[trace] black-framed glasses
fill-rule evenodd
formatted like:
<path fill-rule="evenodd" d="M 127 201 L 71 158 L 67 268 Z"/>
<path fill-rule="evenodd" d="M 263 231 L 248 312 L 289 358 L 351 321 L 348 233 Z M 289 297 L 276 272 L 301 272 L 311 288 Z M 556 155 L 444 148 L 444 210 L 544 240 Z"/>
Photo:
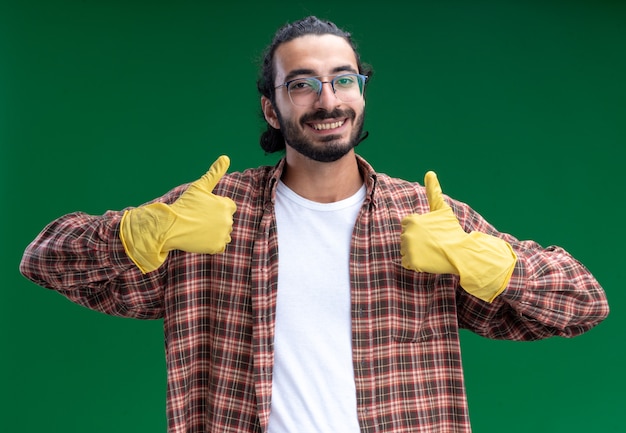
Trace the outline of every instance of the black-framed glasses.
<path fill-rule="evenodd" d="M 330 83 L 332 89 L 337 98 L 344 102 L 352 102 L 362 97 L 366 81 L 368 77 L 364 75 L 353 73 L 336 75 L 331 81 L 321 81 L 319 76 L 292 79 L 274 88 L 277 89 L 281 87 L 285 87 L 292 103 L 297 106 L 310 106 L 319 98 L 324 83 Z"/>

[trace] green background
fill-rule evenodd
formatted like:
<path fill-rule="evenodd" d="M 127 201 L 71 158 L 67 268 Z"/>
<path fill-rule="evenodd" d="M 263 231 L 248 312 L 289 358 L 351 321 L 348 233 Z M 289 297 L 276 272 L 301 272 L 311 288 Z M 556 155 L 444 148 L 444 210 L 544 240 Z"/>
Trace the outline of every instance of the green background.
<path fill-rule="evenodd" d="M 489 341 L 464 331 L 462 341 L 470 410 L 475 432 L 624 432 L 626 348 L 623 273 L 626 123 L 626 3 L 617 1 L 510 1 L 333 1 L 245 2 L 104 0 L 0 1 L 0 154 L 1 204 L 0 379 L 2 431 L 12 432 L 165 432 L 165 368 L 161 322 L 113 318 L 76 306 L 55 293 L 37 287 L 19 275 L 18 266 L 24 248 L 51 219 L 76 210 L 97 214 L 150 200 L 177 185 L 198 178 L 220 153 L 231 155 L 231 171 L 276 162 L 276 156 L 265 156 L 258 144 L 261 121 L 255 83 L 259 56 L 280 24 L 312 14 L 331 19 L 354 34 L 364 59 L 376 69 L 367 91 L 366 127 L 371 135 L 358 149 L 379 171 L 420 182 L 426 170 L 437 170 L 444 192 L 470 204 L 499 229 L 545 245 L 562 245 L 589 267 L 607 291 L 612 311 L 608 319 L 589 333 L 571 340 L 557 338 L 533 343 Z"/>

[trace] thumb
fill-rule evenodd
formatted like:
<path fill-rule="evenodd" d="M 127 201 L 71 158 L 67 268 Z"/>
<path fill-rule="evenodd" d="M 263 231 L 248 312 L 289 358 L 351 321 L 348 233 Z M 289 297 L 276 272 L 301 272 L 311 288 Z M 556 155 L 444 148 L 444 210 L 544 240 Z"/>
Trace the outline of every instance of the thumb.
<path fill-rule="evenodd" d="M 202 176 L 201 181 L 203 183 L 203 187 L 208 191 L 212 191 L 216 185 L 222 177 L 226 172 L 230 164 L 230 160 L 228 156 L 222 155 L 215 161 L 207 172 Z"/>
<path fill-rule="evenodd" d="M 434 211 L 439 210 L 448 206 L 444 201 L 441 187 L 438 180 L 437 175 L 432 171 L 428 171 L 425 175 L 424 181 L 426 189 L 427 196 L 430 207 L 430 211 Z"/>

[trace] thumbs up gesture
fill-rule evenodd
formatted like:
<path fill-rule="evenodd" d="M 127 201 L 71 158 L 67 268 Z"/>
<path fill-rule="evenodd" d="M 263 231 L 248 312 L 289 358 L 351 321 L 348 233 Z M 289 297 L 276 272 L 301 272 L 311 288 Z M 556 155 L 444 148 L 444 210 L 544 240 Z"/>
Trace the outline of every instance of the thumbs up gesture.
<path fill-rule="evenodd" d="M 460 284 L 468 293 L 491 303 L 506 287 L 511 277 L 517 258 L 510 245 L 502 239 L 479 232 L 465 233 L 451 208 L 444 200 L 440 185 L 435 173 L 431 171 L 425 174 L 424 182 L 430 209 L 429 213 L 408 215 L 402 221 L 401 246 L 402 266 L 415 271 L 439 274 L 454 274 L 460 276 Z"/>
<path fill-rule="evenodd" d="M 120 237 L 128 255 L 143 273 L 151 272 L 161 266 L 170 251 L 179 250 L 194 253 L 214 254 L 223 252 L 226 246 L 231 240 L 230 236 L 236 205 L 231 199 L 213 194 L 213 189 L 229 167 L 230 161 L 227 156 L 221 156 L 201 178 L 191 184 L 185 192 L 171 205 L 158 202 L 130 210 L 125 212 L 120 223 Z"/>
<path fill-rule="evenodd" d="M 424 214 L 413 214 L 406 217 L 402 220 L 401 246 L 402 266 L 420 272 L 437 273 L 442 274 L 446 273 L 459 275 L 458 271 L 446 253 L 450 248 L 464 240 L 467 234 L 462 228 L 449 205 L 444 202 L 441 188 L 435 173 L 430 171 L 425 174 L 424 182 L 431 212 Z"/>

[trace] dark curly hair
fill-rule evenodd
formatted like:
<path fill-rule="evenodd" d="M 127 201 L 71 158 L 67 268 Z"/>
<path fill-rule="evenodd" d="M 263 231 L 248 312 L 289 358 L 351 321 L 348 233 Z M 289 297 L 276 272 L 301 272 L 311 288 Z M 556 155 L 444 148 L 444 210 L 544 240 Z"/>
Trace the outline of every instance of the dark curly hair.
<path fill-rule="evenodd" d="M 267 97 L 275 106 L 275 90 L 274 86 L 275 72 L 273 59 L 276 49 L 282 44 L 306 35 L 324 35 L 329 34 L 344 38 L 351 46 L 355 54 L 359 73 L 371 76 L 372 70 L 370 66 L 361 62 L 360 57 L 350 33 L 339 28 L 332 22 L 320 19 L 314 16 L 309 16 L 300 20 L 285 25 L 278 29 L 271 43 L 265 50 L 260 69 L 260 75 L 257 81 L 257 88 L 261 95 Z M 265 153 L 273 153 L 285 149 L 285 142 L 281 131 L 268 124 L 267 130 L 262 133 L 260 139 L 260 144 Z"/>

